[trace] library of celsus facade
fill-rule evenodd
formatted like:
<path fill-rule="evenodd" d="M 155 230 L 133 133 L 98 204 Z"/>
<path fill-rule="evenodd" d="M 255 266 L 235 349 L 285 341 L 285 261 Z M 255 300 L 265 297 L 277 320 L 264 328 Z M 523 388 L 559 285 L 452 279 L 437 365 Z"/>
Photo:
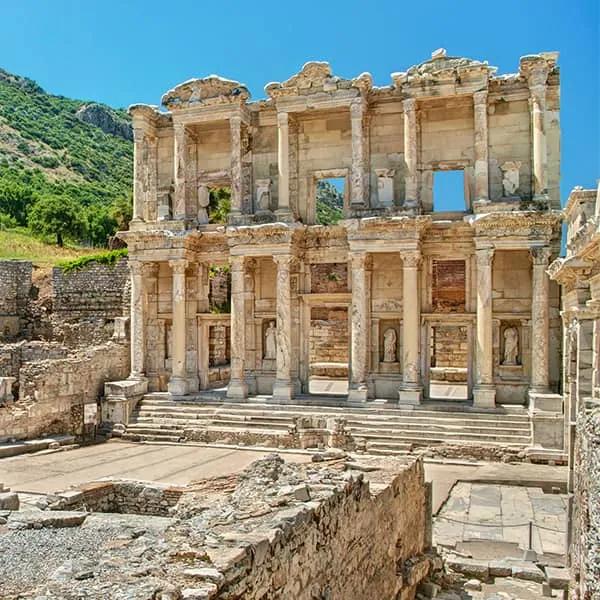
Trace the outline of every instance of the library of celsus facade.
<path fill-rule="evenodd" d="M 245 85 L 215 76 L 187 81 L 164 94 L 162 111 L 144 104 L 131 107 L 135 141 L 134 217 L 129 230 L 120 234 L 128 245 L 132 277 L 132 379 L 147 384 L 149 391 L 169 391 L 175 397 L 222 385 L 231 401 L 261 394 L 283 403 L 310 392 L 312 377 L 348 378 L 343 394 L 349 403 L 382 402 L 415 405 L 431 399 L 462 399 L 484 409 L 507 404 L 543 407 L 559 391 L 561 332 L 558 285 L 548 278 L 547 269 L 560 250 L 559 147 L 559 75 L 555 52 L 522 57 L 516 74 L 500 75 L 485 62 L 448 56 L 442 49 L 425 62 L 393 75 L 389 84 L 377 87 L 367 72 L 349 80 L 334 75 L 328 63 L 311 62 L 283 83 L 268 83 L 264 100 L 252 101 Z M 317 183 L 325 178 L 343 181 L 343 217 L 335 226 L 317 224 Z M 434 183 L 450 170 L 462 178 L 459 210 L 445 210 Z M 230 271 L 230 301 L 216 311 L 211 300 L 211 275 L 225 265 Z M 229 188 L 231 201 L 227 225 L 213 223 L 211 190 Z"/>

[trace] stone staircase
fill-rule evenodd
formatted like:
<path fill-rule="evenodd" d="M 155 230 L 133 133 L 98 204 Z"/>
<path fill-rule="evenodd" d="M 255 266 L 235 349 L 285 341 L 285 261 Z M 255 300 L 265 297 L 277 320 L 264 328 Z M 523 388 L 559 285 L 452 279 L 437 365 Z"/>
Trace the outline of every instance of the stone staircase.
<path fill-rule="evenodd" d="M 275 405 L 258 398 L 242 403 L 230 403 L 207 395 L 174 400 L 162 392 L 145 395 L 137 407 L 123 436 L 124 440 L 166 442 L 195 441 L 277 447 L 313 447 L 321 443 L 327 445 L 328 435 L 337 434 L 353 447 L 380 454 L 404 454 L 416 449 L 448 444 L 467 446 L 477 449 L 501 449 L 518 452 L 531 444 L 530 421 L 526 410 L 521 407 L 499 407 L 493 410 L 477 410 L 465 404 L 447 402 L 426 404 L 411 410 L 373 402 L 357 408 L 340 399 L 306 397 L 298 399 L 298 405 Z"/>

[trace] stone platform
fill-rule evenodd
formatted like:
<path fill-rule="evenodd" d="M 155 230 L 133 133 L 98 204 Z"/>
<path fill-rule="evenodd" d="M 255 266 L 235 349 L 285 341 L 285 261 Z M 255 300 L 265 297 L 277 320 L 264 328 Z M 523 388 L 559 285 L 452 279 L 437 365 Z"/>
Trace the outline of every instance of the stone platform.
<path fill-rule="evenodd" d="M 429 402 L 413 408 L 375 402 L 353 404 L 342 398 L 306 396 L 294 399 L 294 404 L 275 404 L 270 397 L 254 397 L 245 402 L 234 403 L 223 399 L 220 391 L 175 398 L 165 393 L 147 393 L 134 412 L 123 438 L 132 441 L 200 442 L 289 448 L 332 447 L 363 451 L 373 454 L 406 454 L 416 450 L 437 452 L 443 456 L 474 456 L 478 458 L 500 459 L 504 457 L 521 458 L 531 442 L 529 413 L 521 406 L 499 406 L 493 409 L 477 409 L 466 403 Z"/>

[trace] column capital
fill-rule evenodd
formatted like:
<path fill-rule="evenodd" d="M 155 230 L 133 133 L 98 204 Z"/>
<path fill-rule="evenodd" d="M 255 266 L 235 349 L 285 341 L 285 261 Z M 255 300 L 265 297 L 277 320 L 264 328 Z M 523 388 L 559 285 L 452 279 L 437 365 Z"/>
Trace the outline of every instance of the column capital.
<path fill-rule="evenodd" d="M 289 123 L 289 113 L 281 111 L 277 111 L 277 123 L 279 127 L 287 127 Z"/>
<path fill-rule="evenodd" d="M 488 90 L 482 90 L 473 93 L 473 100 L 475 105 L 487 105 L 488 94 Z"/>
<path fill-rule="evenodd" d="M 551 255 L 551 248 L 543 246 L 545 247 L 534 247 L 530 248 L 530 254 L 534 265 L 539 266 L 548 267 L 549 259 Z"/>
<path fill-rule="evenodd" d="M 173 260 L 169 260 L 169 264 L 173 271 L 173 273 L 180 274 L 184 274 L 186 269 L 188 265 L 188 261 L 185 259 L 175 259 Z"/>
<path fill-rule="evenodd" d="M 244 269 L 246 257 L 239 255 L 233 255 L 229 257 L 229 260 L 232 270 L 239 271 Z"/>
<path fill-rule="evenodd" d="M 412 250 L 403 250 L 399 252 L 401 258 L 403 262 L 403 268 L 418 268 L 422 259 L 422 255 L 419 249 L 414 249 Z"/>
<path fill-rule="evenodd" d="M 147 136 L 146 133 L 145 129 L 143 129 L 139 127 L 134 127 L 133 130 L 133 137 L 134 143 L 140 143 L 144 141 Z"/>
<path fill-rule="evenodd" d="M 402 101 L 404 113 L 405 112 L 411 112 L 416 110 L 416 106 L 417 102 L 415 98 L 407 98 Z"/>
<path fill-rule="evenodd" d="M 159 263 L 155 262 L 150 262 L 148 263 L 143 263 L 143 276 L 150 278 L 156 278 L 158 275 L 159 267 Z"/>
<path fill-rule="evenodd" d="M 185 123 L 178 121 L 174 121 L 173 124 L 173 128 L 175 135 L 184 135 L 186 132 L 186 127 Z"/>
<path fill-rule="evenodd" d="M 294 262 L 295 256 L 288 254 L 283 254 L 279 255 L 273 255 L 272 257 L 274 261 L 277 265 L 278 269 L 286 269 L 284 268 L 290 269 Z"/>
<path fill-rule="evenodd" d="M 356 98 L 351 101 L 350 106 L 350 113 L 352 119 L 362 119 L 366 111 L 367 106 L 366 105 L 366 101 L 362 98 Z"/>
<path fill-rule="evenodd" d="M 242 122 L 242 118 L 241 115 L 237 114 L 234 113 L 229 116 L 229 122 L 231 127 L 240 127 Z"/>
<path fill-rule="evenodd" d="M 143 276 L 143 272 L 144 262 L 137 260 L 133 260 L 129 259 L 128 264 L 131 275 L 135 277 Z"/>
<path fill-rule="evenodd" d="M 369 267 L 370 254 L 366 252 L 353 252 L 349 254 L 349 261 L 351 265 L 351 270 L 361 270 Z"/>
<path fill-rule="evenodd" d="M 480 248 L 475 250 L 477 265 L 479 267 L 487 267 L 491 266 L 493 259 L 495 249 L 490 247 L 488 248 Z"/>

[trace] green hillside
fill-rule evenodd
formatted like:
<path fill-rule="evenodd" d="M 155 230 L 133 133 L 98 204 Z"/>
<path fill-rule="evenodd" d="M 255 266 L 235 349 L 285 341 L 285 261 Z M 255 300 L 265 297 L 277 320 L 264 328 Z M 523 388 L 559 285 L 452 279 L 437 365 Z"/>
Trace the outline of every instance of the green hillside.
<path fill-rule="evenodd" d="M 51 235 L 48 213 L 60 206 L 67 207 L 71 213 L 69 220 L 59 214 L 53 224 L 64 222 L 64 238 L 72 242 L 100 245 L 116 230 L 130 200 L 132 177 L 133 144 L 130 139 L 129 117 L 125 112 L 102 105 L 48 94 L 32 80 L 14 75 L 0 69 L 0 229 L 9 229 L 18 224 L 42 235 Z M 45 210 L 37 209 L 37 223 L 29 222 L 33 209 L 38 203 L 47 203 Z"/>

